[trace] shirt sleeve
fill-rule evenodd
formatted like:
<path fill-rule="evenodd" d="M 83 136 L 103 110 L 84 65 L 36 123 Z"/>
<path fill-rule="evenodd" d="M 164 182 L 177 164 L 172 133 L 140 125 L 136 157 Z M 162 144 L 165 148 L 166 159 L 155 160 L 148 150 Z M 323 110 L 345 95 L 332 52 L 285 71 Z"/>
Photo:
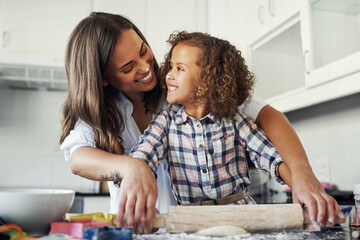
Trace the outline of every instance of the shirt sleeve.
<path fill-rule="evenodd" d="M 70 133 L 64 140 L 60 147 L 60 149 L 64 151 L 65 159 L 66 161 L 70 161 L 71 157 L 71 154 L 78 148 L 84 146 L 94 147 L 95 149 L 96 145 L 94 135 L 92 128 L 85 122 L 83 120 L 79 119 L 76 123 L 73 130 L 70 131 Z"/>
<path fill-rule="evenodd" d="M 143 135 L 140 140 L 132 149 L 129 156 L 142 160 L 146 161 L 152 171 L 155 173 L 159 165 L 159 162 L 166 158 L 166 152 L 168 145 L 167 135 L 168 129 L 167 125 L 169 118 L 168 119 L 169 113 L 168 111 L 164 111 L 155 116 L 155 117 Z"/>
<path fill-rule="evenodd" d="M 270 141 L 262 131 L 258 128 L 256 124 L 245 115 L 238 110 L 235 117 L 236 124 L 236 128 L 239 133 L 240 140 L 248 152 L 251 160 L 257 168 L 265 170 L 269 172 L 279 183 L 284 184 L 284 182 L 278 174 L 276 169 L 278 164 L 284 161 Z"/>
<path fill-rule="evenodd" d="M 267 105 L 267 104 L 254 90 L 253 93 L 249 99 L 249 100 L 240 106 L 239 107 L 242 112 L 252 120 L 255 121 L 260 111 L 263 107 Z"/>

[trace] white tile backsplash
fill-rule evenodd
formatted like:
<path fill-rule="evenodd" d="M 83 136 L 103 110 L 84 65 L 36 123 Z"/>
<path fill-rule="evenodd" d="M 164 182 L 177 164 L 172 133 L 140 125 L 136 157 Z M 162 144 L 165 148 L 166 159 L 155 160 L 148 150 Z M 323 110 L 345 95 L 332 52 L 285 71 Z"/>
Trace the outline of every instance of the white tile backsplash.
<path fill-rule="evenodd" d="M 325 159 L 329 161 L 329 170 L 328 178 L 332 184 L 335 184 L 341 190 L 352 191 L 353 183 L 360 183 L 360 157 L 359 153 L 360 119 L 360 93 L 347 97 L 292 112 L 286 114 L 290 121 L 293 125 L 303 144 L 308 156 L 313 169 L 319 179 L 327 175 L 324 169 L 320 169 Z"/>
<path fill-rule="evenodd" d="M 59 150 L 58 142 L 61 133 L 60 114 L 61 107 L 66 96 L 66 92 L 37 91 L 27 90 L 20 90 L 0 88 L 0 181 L 0 187 L 29 187 L 52 188 L 61 188 L 72 189 L 83 192 L 91 192 L 99 188 L 97 183 L 72 174 L 69 162 L 65 162 L 63 152 Z"/>

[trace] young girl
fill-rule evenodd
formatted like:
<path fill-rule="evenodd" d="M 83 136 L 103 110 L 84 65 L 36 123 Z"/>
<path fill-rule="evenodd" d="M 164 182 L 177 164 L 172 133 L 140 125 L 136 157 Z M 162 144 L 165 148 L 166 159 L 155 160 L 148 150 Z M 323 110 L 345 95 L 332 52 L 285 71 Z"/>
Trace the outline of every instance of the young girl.
<path fill-rule="evenodd" d="M 150 47 L 138 28 L 129 20 L 119 15 L 104 13 L 94 13 L 81 21 L 74 29 L 67 44 L 65 65 L 68 81 L 68 95 L 62 111 L 62 134 L 60 140 L 61 147 L 64 151 L 66 160 L 71 160 L 71 168 L 73 173 L 88 179 L 100 181 L 108 181 L 111 199 L 111 213 L 118 213 L 119 225 L 147 225 L 147 232 L 151 230 L 149 223 L 155 213 L 155 203 L 157 198 L 159 207 L 166 210 L 170 204 L 175 204 L 169 185 L 169 179 L 160 166 L 157 175 L 157 186 L 153 175 L 146 163 L 126 156 L 150 122 L 154 114 L 160 111 L 165 103 L 164 95 L 158 81 L 158 68 Z M 263 129 L 280 153 L 292 172 L 292 176 L 294 200 L 305 204 L 311 210 L 312 218 L 324 223 L 337 214 L 337 204 L 324 190 L 312 172 L 305 153 L 296 134 L 284 115 L 265 103 L 254 95 L 243 107 L 245 113 Z"/>
<path fill-rule="evenodd" d="M 268 171 L 281 182 L 278 170 L 282 171 L 282 177 L 289 179 L 288 171 L 279 154 L 267 138 L 253 122 L 244 115 L 238 107 L 248 99 L 253 88 L 254 80 L 238 50 L 228 42 L 202 33 L 193 33 L 181 32 L 170 36 L 171 49 L 165 60 L 163 71 L 166 75 L 167 99 L 169 103 L 182 105 L 177 111 L 165 110 L 156 116 L 142 137 L 140 142 L 132 149 L 130 156 L 146 161 L 155 174 L 160 162 L 164 162 L 170 175 L 173 191 L 179 204 L 251 204 L 255 202 L 247 194 L 246 188 L 250 183 L 247 162 L 247 153 L 258 168 Z"/>

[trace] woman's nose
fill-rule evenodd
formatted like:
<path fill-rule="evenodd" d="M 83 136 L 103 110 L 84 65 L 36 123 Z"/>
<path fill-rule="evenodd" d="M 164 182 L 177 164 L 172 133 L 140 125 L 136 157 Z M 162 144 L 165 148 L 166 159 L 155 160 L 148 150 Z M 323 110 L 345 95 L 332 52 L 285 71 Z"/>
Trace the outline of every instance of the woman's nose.
<path fill-rule="evenodd" d="M 150 71 L 150 67 L 149 64 L 143 64 L 140 68 L 140 73 L 145 74 L 143 73 L 148 73 Z"/>

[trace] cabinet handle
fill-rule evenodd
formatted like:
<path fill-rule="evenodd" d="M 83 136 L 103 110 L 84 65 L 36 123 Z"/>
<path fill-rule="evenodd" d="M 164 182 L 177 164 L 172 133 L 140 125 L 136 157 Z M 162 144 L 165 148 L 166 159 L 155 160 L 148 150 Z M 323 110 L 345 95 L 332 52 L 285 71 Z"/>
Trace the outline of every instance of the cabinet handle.
<path fill-rule="evenodd" d="M 258 19 L 261 24 L 264 24 L 264 7 L 262 4 L 258 9 Z"/>
<path fill-rule="evenodd" d="M 269 0 L 268 2 L 268 6 L 269 12 L 272 17 L 275 17 L 275 5 L 274 0 Z"/>
<path fill-rule="evenodd" d="M 1 39 L 2 37 L 2 46 L 0 47 L 4 48 L 8 45 L 9 41 L 9 33 L 7 31 L 3 31 L 2 34 Z"/>
<path fill-rule="evenodd" d="M 306 74 L 310 74 L 311 71 L 310 68 L 309 54 L 310 54 L 309 50 L 305 50 L 304 53 L 303 57 L 304 61 L 304 70 Z"/>

